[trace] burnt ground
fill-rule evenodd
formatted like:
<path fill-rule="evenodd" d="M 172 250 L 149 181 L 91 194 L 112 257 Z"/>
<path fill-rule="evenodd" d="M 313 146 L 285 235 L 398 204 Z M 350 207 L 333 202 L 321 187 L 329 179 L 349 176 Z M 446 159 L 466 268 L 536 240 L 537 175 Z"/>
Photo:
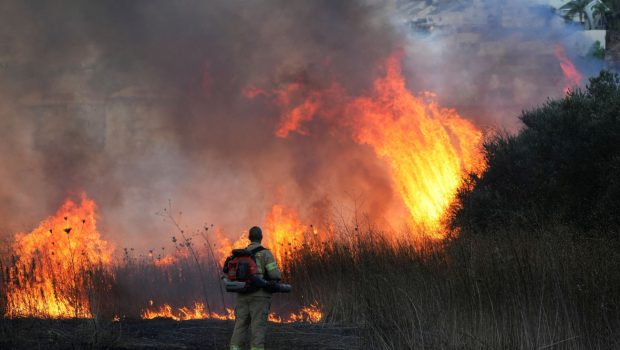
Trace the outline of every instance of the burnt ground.
<path fill-rule="evenodd" d="M 155 349 L 228 349 L 228 342 L 232 332 L 234 321 L 207 320 L 175 321 L 168 319 L 140 320 L 125 320 L 119 323 L 99 322 L 91 320 L 55 320 L 21 319 L 19 320 L 0 320 L 0 349 Z M 294 324 L 278 324 L 270 323 L 266 345 L 267 349 L 363 349 L 359 335 L 359 330 L 351 327 L 328 325 Z"/>

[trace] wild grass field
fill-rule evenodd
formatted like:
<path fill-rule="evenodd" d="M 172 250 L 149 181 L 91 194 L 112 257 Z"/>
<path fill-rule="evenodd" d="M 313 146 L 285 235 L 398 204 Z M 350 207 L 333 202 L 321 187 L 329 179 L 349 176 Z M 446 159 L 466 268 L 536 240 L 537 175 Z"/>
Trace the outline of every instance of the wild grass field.
<path fill-rule="evenodd" d="M 451 233 L 444 241 L 395 239 L 369 222 L 340 227 L 331 242 L 309 240 L 291 252 L 282 265 L 285 280 L 295 286 L 292 294 L 275 296 L 273 310 L 282 316 L 302 306 L 319 306 L 322 316 L 318 323 L 272 323 L 267 340 L 268 348 L 380 349 L 620 349 L 620 119 L 620 81 L 617 76 L 604 72 L 583 91 L 579 90 L 523 114 L 524 129 L 516 135 L 495 134 L 483 145 L 488 168 L 482 174 L 469 176 L 446 219 Z M 170 304 L 173 309 L 201 301 L 209 312 L 224 313 L 232 304 L 231 296 L 223 293 L 218 277 L 219 266 L 207 250 L 196 249 L 169 265 L 156 267 L 152 252 L 142 255 L 129 249 L 113 268 L 104 267 L 91 260 L 70 259 L 81 267 L 65 284 L 51 278 L 53 293 L 47 297 L 51 304 L 61 297 L 79 314 L 90 314 L 94 317 L 80 320 L 40 320 L 9 316 L 10 290 L 37 282 L 37 270 L 49 263 L 43 255 L 24 262 L 7 250 L 2 255 L 0 285 L 0 339 L 0 348 L 224 348 L 232 326 L 231 320 L 174 321 L 168 320 L 140 320 L 146 308 Z M 87 310 L 82 310 L 79 300 L 87 300 Z M 18 269 L 23 279 L 14 279 Z"/>

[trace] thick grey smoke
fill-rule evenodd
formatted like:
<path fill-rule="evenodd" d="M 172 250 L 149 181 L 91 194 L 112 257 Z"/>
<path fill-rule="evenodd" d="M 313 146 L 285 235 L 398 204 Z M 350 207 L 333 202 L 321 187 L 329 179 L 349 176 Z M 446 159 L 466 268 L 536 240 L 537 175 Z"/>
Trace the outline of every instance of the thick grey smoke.
<path fill-rule="evenodd" d="M 381 182 L 389 189 L 388 175 L 365 175 L 382 171 L 380 166 L 367 161 L 368 153 L 356 160 L 359 151 L 340 153 L 333 151 L 352 147 L 352 141 L 326 140 L 281 140 L 272 135 L 278 117 L 275 108 L 248 100 L 241 92 L 248 85 L 287 83 L 316 70 L 326 59 L 339 70 L 336 78 L 349 86 L 362 87 L 372 78 L 365 73 L 396 47 L 398 36 L 394 33 L 383 6 L 345 1 L 161 1 L 93 1 L 4 1 L 0 6 L 0 55 L 1 129 L 0 141 L 2 169 L 0 174 L 2 205 L 0 220 L 3 231 L 27 230 L 53 211 L 68 194 L 84 191 L 100 205 L 103 223 L 102 230 L 128 246 L 169 238 L 168 227 L 153 214 L 172 200 L 173 206 L 186 212 L 188 226 L 215 223 L 236 234 L 242 229 L 261 222 L 272 204 L 296 199 L 291 206 L 303 203 L 310 208 L 324 202 L 327 194 L 316 175 L 342 186 L 344 176 L 334 178 L 337 169 L 354 168 L 350 173 L 358 177 L 348 184 Z M 326 166 L 338 157 L 339 166 Z"/>
<path fill-rule="evenodd" d="M 294 135 L 285 139 L 273 136 L 279 110 L 264 99 L 249 99 L 241 93 L 248 86 L 275 88 L 294 81 L 319 86 L 336 80 L 353 94 L 369 89 L 375 67 L 398 48 L 407 50 L 406 69 L 412 90 L 436 90 L 443 105 L 457 107 L 484 126 L 514 126 L 518 111 L 560 94 L 562 74 L 558 63 L 548 51 L 551 44 L 564 39 L 572 30 L 550 13 L 540 13 L 522 1 L 456 1 L 472 12 L 473 19 L 426 34 L 414 33 L 402 11 L 415 2 L 327 0 L 309 1 L 274 0 L 270 1 L 29 1 L 17 0 L 0 2 L 0 230 L 5 233 L 28 230 L 52 212 L 68 194 L 84 191 L 100 205 L 103 231 L 121 245 L 148 247 L 168 239 L 171 231 L 154 213 L 172 201 L 174 208 L 185 211 L 185 223 L 191 227 L 213 222 L 235 236 L 250 226 L 262 222 L 272 204 L 280 203 L 298 209 L 309 220 L 316 220 L 330 211 L 330 204 L 346 210 L 353 203 L 378 216 L 403 204 L 393 191 L 386 165 L 367 147 L 359 146 L 318 119 L 309 125 L 310 136 Z M 457 19 L 445 18 L 440 21 L 458 23 Z M 530 11 L 511 13 L 515 8 Z"/>

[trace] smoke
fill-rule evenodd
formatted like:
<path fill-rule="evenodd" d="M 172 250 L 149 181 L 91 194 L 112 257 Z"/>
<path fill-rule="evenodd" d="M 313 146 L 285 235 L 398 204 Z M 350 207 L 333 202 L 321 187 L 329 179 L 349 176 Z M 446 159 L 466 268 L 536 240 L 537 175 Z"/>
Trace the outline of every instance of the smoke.
<path fill-rule="evenodd" d="M 443 105 L 454 107 L 462 114 L 474 120 L 482 127 L 505 129 L 514 132 L 520 127 L 518 116 L 522 111 L 542 104 L 549 98 L 561 97 L 568 82 L 562 73 L 559 61 L 554 52 L 558 45 L 564 47 L 586 76 L 596 75 L 602 67 L 602 62 L 586 55 L 596 40 L 575 23 L 568 23 L 549 5 L 549 1 L 535 0 L 474 0 L 470 1 L 433 1 L 435 8 L 426 17 L 434 28 L 429 34 L 422 31 L 408 31 L 409 80 L 411 85 L 417 89 L 436 92 Z M 416 21 L 409 21 L 401 16 L 396 20 L 415 28 Z M 599 35 L 600 40 L 604 41 L 604 35 Z"/>
<path fill-rule="evenodd" d="M 394 192 L 387 166 L 368 147 L 360 146 L 323 119 L 307 123 L 308 136 L 273 137 L 280 111 L 266 99 L 248 99 L 242 92 L 249 86 L 274 88 L 298 81 L 308 86 L 324 86 L 336 80 L 352 95 L 370 88 L 376 67 L 393 51 L 405 48 L 408 84 L 413 91 L 434 90 L 443 105 L 454 107 L 483 126 L 516 128 L 518 111 L 562 94 L 562 72 L 552 53 L 554 44 L 577 32 L 556 16 L 524 1 L 465 1 L 459 18 L 439 14 L 435 20 L 451 24 L 429 33 L 416 32 L 402 15 L 409 2 L 376 1 L 199 1 L 12 1 L 0 3 L 0 112 L 0 232 L 28 231 L 54 210 L 68 194 L 84 191 L 100 205 L 102 231 L 123 245 L 148 247 L 169 239 L 171 229 L 154 214 L 171 201 L 174 213 L 183 210 L 183 223 L 193 228 L 211 222 L 235 236 L 253 225 L 261 223 L 272 205 L 278 203 L 298 209 L 305 220 L 316 224 L 335 207 L 346 217 L 355 209 L 370 212 L 379 219 L 403 210 L 403 204 Z"/>

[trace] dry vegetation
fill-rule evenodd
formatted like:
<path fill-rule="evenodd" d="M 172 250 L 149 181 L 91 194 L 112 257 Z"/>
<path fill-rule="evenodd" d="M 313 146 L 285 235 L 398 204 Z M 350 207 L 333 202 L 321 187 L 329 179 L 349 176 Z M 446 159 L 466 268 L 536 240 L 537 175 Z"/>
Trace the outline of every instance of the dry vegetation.
<path fill-rule="evenodd" d="M 320 304 L 324 316 L 320 325 L 273 325 L 267 343 L 274 349 L 307 348 L 340 349 L 620 349 L 620 242 L 618 238 L 620 153 L 620 79 L 605 72 L 584 91 L 579 91 L 524 115 L 525 130 L 514 136 L 497 136 L 485 145 L 488 168 L 482 176 L 473 176 L 452 211 L 452 224 L 459 233 L 441 242 L 395 242 L 373 228 L 340 228 L 332 242 L 310 241 L 287 257 L 283 267 L 285 278 L 295 286 L 292 295 L 276 297 L 275 310 L 282 311 L 303 305 Z M 221 294 L 215 259 L 209 257 L 209 250 L 195 248 L 190 240 L 184 239 L 179 260 L 163 267 L 156 267 L 154 253 L 136 256 L 129 250 L 111 272 L 91 266 L 72 280 L 84 281 L 93 320 L 54 321 L 0 318 L 0 348 L 38 348 L 55 344 L 69 348 L 167 348 L 224 347 L 232 325 L 226 321 L 138 321 L 141 311 L 151 301 L 184 306 L 201 299 L 212 309 L 233 305 L 230 296 Z M 0 298 L 13 286 L 11 271 L 18 268 L 10 252 L 3 252 L 0 279 Z M 46 261 L 33 261 L 20 267 L 29 279 L 36 279 L 35 268 Z M 6 300 L 0 299 L 0 313 L 5 314 Z M 113 314 L 122 316 L 120 322 L 111 322 Z"/>
<path fill-rule="evenodd" d="M 287 277 L 295 287 L 294 295 L 276 297 L 276 309 L 285 310 L 293 305 L 319 302 L 325 315 L 321 325 L 273 325 L 268 342 L 281 350 L 291 345 L 281 335 L 300 337 L 298 344 L 320 343 L 324 349 L 351 349 L 361 345 L 356 335 L 360 335 L 368 349 L 529 349 L 543 348 L 564 349 L 610 349 L 620 346 L 620 248 L 616 242 L 596 239 L 572 239 L 575 235 L 568 231 L 540 232 L 536 238 L 526 239 L 522 232 L 499 232 L 491 238 L 461 237 L 436 245 L 393 244 L 382 238 L 382 234 L 366 230 L 353 230 L 340 236 L 348 238 L 331 245 L 321 245 L 320 253 L 312 246 L 297 251 L 285 268 Z M 104 275 L 90 279 L 108 287 L 103 289 L 95 284 L 88 288 L 94 320 L 73 321 L 1 320 L 0 324 L 1 348 L 35 348 L 34 339 L 41 345 L 52 341 L 80 348 L 123 348 L 134 347 L 169 348 L 173 343 L 187 348 L 197 347 L 201 340 L 210 339 L 214 349 L 222 346 L 232 326 L 228 321 L 143 321 L 137 320 L 150 299 L 182 306 L 202 298 L 199 277 L 190 258 L 164 268 L 155 267 L 148 257 L 129 257 L 114 270 L 115 278 Z M 205 277 L 212 308 L 218 308 L 220 297 L 214 273 Z M 125 316 L 120 323 L 110 320 L 114 314 Z M 6 282 L 7 265 L 3 266 L 2 282 Z"/>
<path fill-rule="evenodd" d="M 359 324 L 371 349 L 609 349 L 620 347 L 620 303 L 620 255 L 617 244 L 599 240 L 570 241 L 570 232 L 544 232 L 539 239 L 521 239 L 518 232 L 499 232 L 493 239 L 460 238 L 447 242 L 442 246 L 415 247 L 406 243 L 390 249 L 380 235 L 370 232 L 360 235 L 359 241 L 353 245 L 337 244 L 326 248 L 321 256 L 301 253 L 291 267 L 293 283 L 306 299 L 321 300 L 328 322 Z"/>

